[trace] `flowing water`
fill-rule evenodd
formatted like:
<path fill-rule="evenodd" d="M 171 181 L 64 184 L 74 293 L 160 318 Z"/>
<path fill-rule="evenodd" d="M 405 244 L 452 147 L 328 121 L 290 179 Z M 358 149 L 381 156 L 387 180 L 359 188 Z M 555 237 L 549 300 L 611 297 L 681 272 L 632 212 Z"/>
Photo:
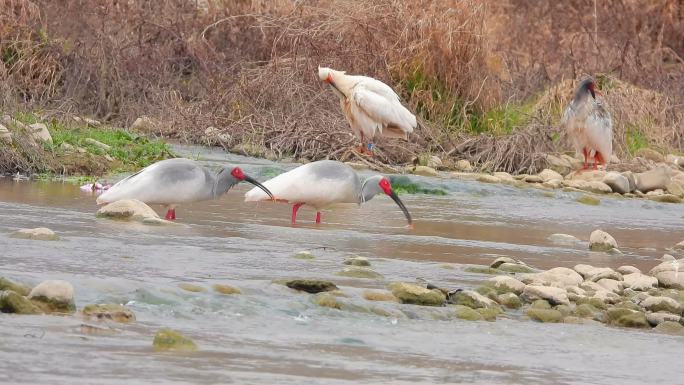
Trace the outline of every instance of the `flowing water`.
<path fill-rule="evenodd" d="M 542 269 L 580 263 L 616 267 L 627 263 L 649 270 L 670 246 L 684 239 L 683 206 L 608 197 L 598 207 L 575 203 L 576 193 L 554 191 L 552 198 L 545 191 L 446 179 L 411 177 L 419 182 L 449 191 L 446 196 L 401 195 L 415 220 L 415 229 L 408 229 L 400 211 L 389 198 L 379 196 L 361 207 L 349 206 L 323 211 L 323 225 L 312 224 L 315 212 L 305 206 L 299 212 L 300 226 L 289 226 L 290 206 L 272 203 L 246 204 L 241 199 L 249 187 L 241 184 L 219 200 L 181 206 L 176 211 L 180 226 L 160 227 L 95 218 L 95 197 L 68 183 L 18 181 L 0 177 L 0 275 L 33 285 L 47 279 L 65 279 L 75 286 L 77 308 L 90 303 L 126 303 L 138 317 L 132 325 L 93 322 L 74 317 L 0 315 L 0 383 L 173 384 L 177 383 L 302 384 L 381 383 L 429 384 L 436 383 L 501 384 L 676 384 L 684 378 L 684 338 L 596 325 L 541 324 L 505 316 L 494 322 L 471 322 L 453 319 L 447 309 L 367 302 L 360 295 L 365 288 L 384 288 L 388 281 L 414 281 L 418 276 L 445 288 L 472 287 L 489 277 L 462 271 L 467 264 L 487 264 L 500 255 L 510 256 Z M 314 277 L 335 281 L 360 311 L 337 310 L 314 305 L 309 294 L 295 292 L 273 281 L 293 277 Z M 279 164 L 186 146 L 178 151 L 198 155 L 209 164 L 235 163 L 262 181 L 295 165 Z M 547 239 L 553 233 L 568 233 L 586 241 L 593 228 L 605 229 L 619 241 L 622 256 L 588 252 L 585 243 L 558 245 Z M 154 353 L 150 342 L 160 327 L 172 327 L 193 338 L 200 348 L 196 353 Z M 385 281 L 339 277 L 343 259 L 350 254 L 367 256 Z M 62 237 L 54 242 L 12 239 L 7 236 L 17 228 L 49 227 Z M 225 296 L 210 291 L 215 282 L 241 287 L 243 295 Z M 186 292 L 177 286 L 184 281 L 204 286 L 208 292 Z M 312 260 L 293 259 L 293 253 L 308 249 L 317 257 Z"/>

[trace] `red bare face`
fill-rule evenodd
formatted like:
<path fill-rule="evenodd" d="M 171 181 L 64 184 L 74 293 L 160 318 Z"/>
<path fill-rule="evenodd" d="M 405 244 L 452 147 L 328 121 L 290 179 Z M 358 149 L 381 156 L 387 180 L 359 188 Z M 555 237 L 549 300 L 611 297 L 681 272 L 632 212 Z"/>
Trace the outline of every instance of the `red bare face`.
<path fill-rule="evenodd" d="M 329 73 L 326 78 L 325 80 L 327 83 L 331 83 L 333 82 L 333 78 L 331 73 Z"/>
<path fill-rule="evenodd" d="M 386 178 L 382 178 L 379 183 L 380 188 L 381 188 L 386 195 L 391 195 L 391 185 L 388 179 Z"/>
<path fill-rule="evenodd" d="M 232 176 L 241 181 L 245 179 L 245 176 L 243 172 L 239 167 L 235 167 L 232 171 L 231 174 Z"/>

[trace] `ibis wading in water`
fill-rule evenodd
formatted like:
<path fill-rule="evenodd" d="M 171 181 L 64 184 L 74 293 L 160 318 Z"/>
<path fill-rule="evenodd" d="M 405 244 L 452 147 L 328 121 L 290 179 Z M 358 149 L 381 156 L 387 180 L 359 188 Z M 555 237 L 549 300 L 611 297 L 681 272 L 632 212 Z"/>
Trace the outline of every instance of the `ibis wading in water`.
<path fill-rule="evenodd" d="M 405 107 L 401 103 L 398 95 L 387 85 L 380 81 L 369 77 L 349 75 L 342 71 L 319 67 L 319 80 L 328 83 L 339 97 L 342 110 L 354 133 L 361 140 L 360 152 L 372 154 L 372 140 L 379 134 L 385 137 L 407 139 L 417 125 L 416 117 Z"/>
<path fill-rule="evenodd" d="M 161 204 L 167 206 L 166 220 L 176 220 L 175 207 L 179 204 L 213 199 L 217 199 L 239 182 L 246 181 L 262 189 L 267 196 L 273 197 L 270 191 L 254 179 L 247 175 L 238 167 L 224 167 L 216 173 L 205 168 L 193 160 L 182 158 L 177 158 L 159 161 L 120 181 L 106 191 L 97 198 L 97 204 L 108 203 L 124 199 L 137 199 L 149 204 Z"/>
<path fill-rule="evenodd" d="M 597 99 L 597 95 L 601 95 L 597 90 L 593 78 L 589 77 L 581 81 L 577 89 L 573 100 L 566 110 L 561 121 L 572 141 L 576 151 L 584 156 L 584 169 L 588 169 L 588 160 L 593 158 L 593 168 L 597 169 L 598 164 L 607 164 L 612 154 L 612 141 L 613 137 L 611 116 L 602 100 Z"/>
<path fill-rule="evenodd" d="M 317 209 L 316 223 L 320 223 L 321 219 L 320 209 L 339 203 L 353 203 L 360 204 L 370 200 L 379 193 L 384 193 L 394 200 L 403 212 L 410 226 L 412 222 L 412 218 L 406 207 L 391 187 L 390 181 L 382 175 L 375 175 L 361 181 L 355 171 L 349 166 L 341 162 L 329 160 L 323 160 L 306 164 L 264 182 L 264 186 L 273 192 L 276 201 L 288 202 L 293 204 L 291 223 L 295 224 L 298 209 L 303 205 L 309 205 Z M 268 200 L 267 195 L 261 190 L 254 188 L 245 194 L 245 201 L 257 201 Z"/>

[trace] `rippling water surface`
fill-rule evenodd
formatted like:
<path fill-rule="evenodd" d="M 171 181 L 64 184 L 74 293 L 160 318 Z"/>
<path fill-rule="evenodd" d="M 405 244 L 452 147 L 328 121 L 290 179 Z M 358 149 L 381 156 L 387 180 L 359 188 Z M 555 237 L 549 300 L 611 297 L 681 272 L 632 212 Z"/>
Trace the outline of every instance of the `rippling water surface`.
<path fill-rule="evenodd" d="M 0 275 L 34 285 L 45 279 L 64 279 L 75 285 L 77 306 L 106 302 L 127 304 L 136 313 L 137 322 L 131 325 L 87 323 L 78 317 L 0 315 L 0 383 L 83 383 L 102 384 L 145 383 L 336 384 L 340 383 L 601 384 L 676 383 L 684 374 L 681 356 L 684 338 L 594 325 L 541 324 L 504 317 L 492 323 L 454 320 L 448 309 L 366 302 L 360 295 L 365 288 L 384 288 L 388 281 L 425 279 L 445 287 L 471 287 L 489 277 L 462 271 L 467 264 L 487 264 L 499 254 L 514 257 L 541 268 L 585 263 L 616 267 L 627 263 L 649 270 L 669 247 L 684 239 L 683 206 L 608 197 L 598 207 L 575 203 L 576 194 L 557 191 L 550 198 L 542 191 L 464 181 L 414 177 L 417 181 L 448 190 L 447 196 L 401 195 L 415 219 L 415 229 L 407 229 L 402 214 L 390 199 L 378 197 L 361 207 L 349 206 L 323 211 L 323 226 L 313 225 L 314 211 L 304 206 L 300 212 L 300 226 L 289 225 L 290 206 L 270 203 L 246 204 L 241 200 L 248 187 L 241 185 L 218 200 L 178 207 L 178 227 L 155 227 L 94 218 L 96 198 L 67 183 L 0 180 Z M 359 312 L 316 307 L 309 294 L 294 292 L 272 281 L 292 277 L 313 277 L 333 280 L 350 297 L 340 299 L 359 308 Z M 261 180 L 293 166 L 192 148 L 182 148 L 186 154 L 197 153 L 208 164 L 236 163 Z M 623 256 L 588 252 L 585 244 L 559 246 L 547 240 L 550 233 L 568 233 L 585 240 L 594 228 L 603 228 L 618 240 Z M 196 340 L 200 350 L 193 354 L 159 354 L 150 348 L 154 333 L 161 327 L 174 327 Z M 385 280 L 344 278 L 334 274 L 343 268 L 342 261 L 350 254 L 366 255 Z M 11 239 L 7 235 L 18 228 L 49 227 L 62 236 L 59 242 L 47 242 Z M 243 295 L 223 296 L 210 291 L 215 282 L 241 287 Z M 205 286 L 208 292 L 190 293 L 177 287 L 183 281 Z M 298 250 L 310 250 L 317 259 L 302 260 L 290 258 Z"/>

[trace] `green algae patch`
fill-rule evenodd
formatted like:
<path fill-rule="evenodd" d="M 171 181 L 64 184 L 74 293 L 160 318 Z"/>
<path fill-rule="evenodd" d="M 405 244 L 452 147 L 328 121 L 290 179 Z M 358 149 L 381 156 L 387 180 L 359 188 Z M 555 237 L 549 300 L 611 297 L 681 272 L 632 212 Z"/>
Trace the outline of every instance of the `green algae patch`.
<path fill-rule="evenodd" d="M 196 344 L 192 340 L 181 333 L 171 329 L 165 328 L 160 330 L 154 335 L 153 345 L 154 349 L 159 352 L 168 351 L 193 352 L 198 349 Z"/>

